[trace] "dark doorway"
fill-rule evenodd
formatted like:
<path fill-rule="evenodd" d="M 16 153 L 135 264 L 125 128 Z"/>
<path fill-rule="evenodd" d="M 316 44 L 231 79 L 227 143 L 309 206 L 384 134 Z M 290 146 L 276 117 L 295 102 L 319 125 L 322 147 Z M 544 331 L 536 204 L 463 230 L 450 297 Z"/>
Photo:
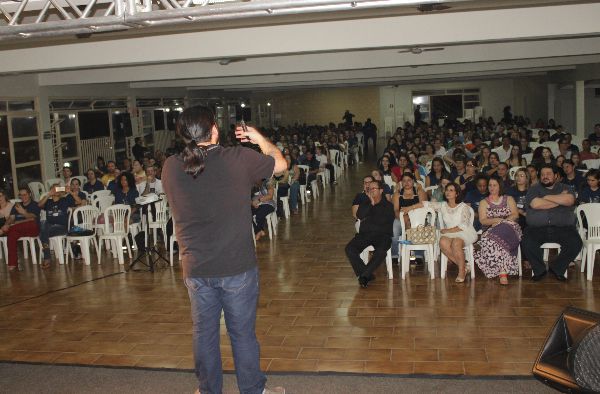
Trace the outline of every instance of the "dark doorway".
<path fill-rule="evenodd" d="M 445 95 L 441 96 L 430 96 L 430 105 L 432 113 L 432 118 L 436 120 L 446 118 L 455 119 L 463 117 L 463 110 L 462 95 Z"/>

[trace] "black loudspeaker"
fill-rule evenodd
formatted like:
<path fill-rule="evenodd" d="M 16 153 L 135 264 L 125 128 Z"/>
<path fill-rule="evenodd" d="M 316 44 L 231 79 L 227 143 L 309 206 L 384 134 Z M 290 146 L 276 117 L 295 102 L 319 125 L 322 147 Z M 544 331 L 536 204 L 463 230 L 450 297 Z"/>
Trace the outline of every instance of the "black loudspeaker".
<path fill-rule="evenodd" d="M 600 375 L 600 314 L 568 306 L 562 313 L 552 328 L 537 358 L 532 371 L 534 376 L 543 383 L 555 389 L 566 393 L 589 392 L 597 392 Z"/>

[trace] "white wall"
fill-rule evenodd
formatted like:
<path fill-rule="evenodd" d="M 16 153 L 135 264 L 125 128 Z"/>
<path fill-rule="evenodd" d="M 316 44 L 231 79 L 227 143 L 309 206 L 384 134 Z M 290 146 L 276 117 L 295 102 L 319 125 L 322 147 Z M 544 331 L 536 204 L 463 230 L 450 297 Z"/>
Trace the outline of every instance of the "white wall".
<path fill-rule="evenodd" d="M 514 115 L 522 115 L 530 119 L 534 124 L 537 119 L 547 120 L 548 115 L 547 100 L 548 91 L 547 86 L 547 78 L 543 75 L 538 77 L 528 77 L 516 78 L 513 80 L 514 94 L 514 104 L 512 109 Z"/>
<path fill-rule="evenodd" d="M 570 88 L 557 89 L 556 93 L 555 110 L 555 120 L 557 125 L 562 125 L 567 132 L 575 133 L 576 129 L 575 116 L 575 91 L 572 87 Z"/>

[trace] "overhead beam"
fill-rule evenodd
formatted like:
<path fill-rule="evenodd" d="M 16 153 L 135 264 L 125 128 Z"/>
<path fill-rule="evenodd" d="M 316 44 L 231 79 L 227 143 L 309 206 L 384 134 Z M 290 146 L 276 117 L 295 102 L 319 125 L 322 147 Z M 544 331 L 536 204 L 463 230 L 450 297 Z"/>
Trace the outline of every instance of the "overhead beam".
<path fill-rule="evenodd" d="M 178 62 L 236 57 L 253 57 L 257 56 L 379 48 L 420 46 L 447 44 L 595 35 L 599 33 L 597 18 L 600 13 L 600 3 L 591 3 L 543 7 L 432 14 L 297 24 L 291 25 L 256 27 L 122 39 L 117 41 L 95 42 L 92 46 L 84 42 L 47 47 L 5 50 L 1 52 L 0 73 L 17 72 L 28 72 L 169 62 Z"/>
<path fill-rule="evenodd" d="M 285 79 L 285 74 L 302 73 L 318 73 L 336 71 L 366 70 L 441 64 L 451 65 L 458 70 L 468 63 L 492 62 L 492 67 L 498 62 L 505 64 L 507 60 L 524 59 L 544 59 L 531 62 L 531 66 L 540 66 L 536 62 L 547 62 L 549 58 L 600 54 L 600 37 L 529 42 L 497 43 L 450 46 L 442 51 L 423 52 L 422 54 L 402 53 L 391 49 L 332 53 L 308 54 L 255 58 L 222 66 L 215 62 L 195 62 L 172 64 L 146 65 L 86 70 L 64 71 L 39 74 L 39 85 L 55 85 L 172 80 L 173 86 L 186 86 L 177 80 L 201 79 L 205 81 L 211 78 L 226 78 L 247 76 L 253 78 L 277 74 Z M 571 62 L 568 58 L 558 63 L 565 64 Z"/>

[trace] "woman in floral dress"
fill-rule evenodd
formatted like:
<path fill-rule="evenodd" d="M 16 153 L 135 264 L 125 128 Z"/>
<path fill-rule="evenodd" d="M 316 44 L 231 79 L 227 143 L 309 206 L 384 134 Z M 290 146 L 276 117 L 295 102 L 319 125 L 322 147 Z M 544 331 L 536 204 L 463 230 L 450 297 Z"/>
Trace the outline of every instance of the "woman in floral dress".
<path fill-rule="evenodd" d="M 487 278 L 499 277 L 500 283 L 504 285 L 508 284 L 508 275 L 518 275 L 520 262 L 517 258 L 519 244 L 522 236 L 521 229 L 517 222 L 519 215 L 515 201 L 512 197 L 504 194 L 503 183 L 493 176 L 488 183 L 489 196 L 480 202 L 479 211 L 479 218 L 484 231 L 478 244 L 479 248 L 474 255 L 475 261 Z"/>

